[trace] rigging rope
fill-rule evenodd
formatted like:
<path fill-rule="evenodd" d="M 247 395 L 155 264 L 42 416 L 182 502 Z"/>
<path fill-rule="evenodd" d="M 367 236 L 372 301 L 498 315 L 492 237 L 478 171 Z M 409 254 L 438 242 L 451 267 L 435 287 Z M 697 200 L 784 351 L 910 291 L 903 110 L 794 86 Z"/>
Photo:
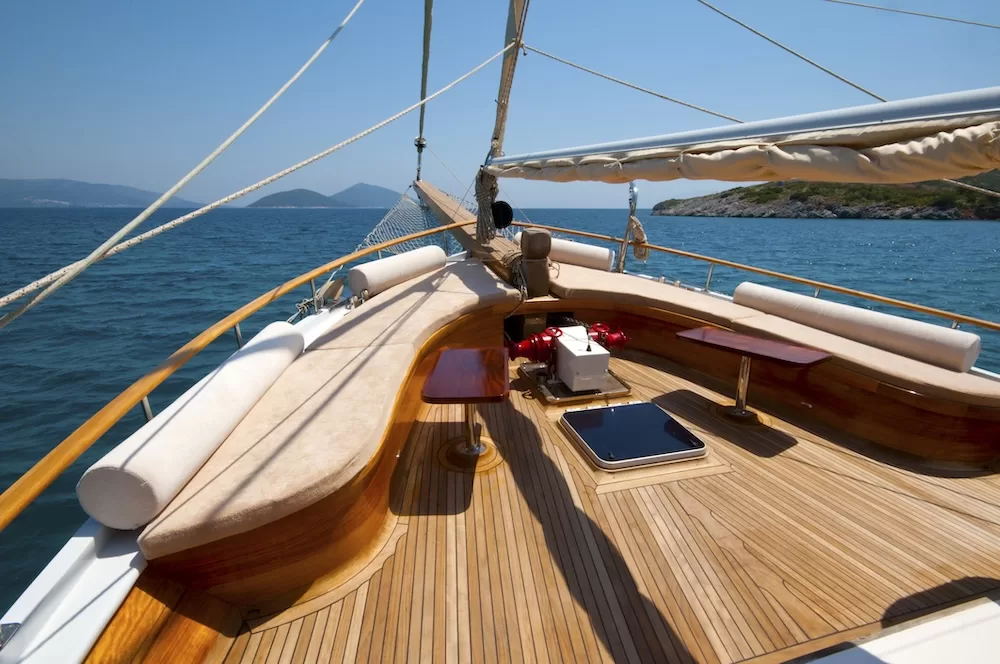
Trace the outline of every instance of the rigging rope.
<path fill-rule="evenodd" d="M 501 155 L 509 104 L 509 99 L 519 50 L 523 43 L 523 32 L 530 3 L 530 0 L 524 0 L 519 17 L 515 15 L 517 0 L 510 0 L 507 31 L 505 39 L 516 48 L 504 61 L 497 101 L 496 121 L 487 160 Z M 482 243 L 490 242 L 497 234 L 492 212 L 492 204 L 495 200 L 499 189 L 497 178 L 481 168 L 475 180 L 475 192 L 477 208 L 476 240 Z"/>
<path fill-rule="evenodd" d="M 475 197 L 477 205 L 477 213 L 476 236 L 477 241 L 484 244 L 492 240 L 496 235 L 496 229 L 491 206 L 495 202 L 499 189 L 498 177 L 487 173 L 484 169 L 480 169 L 477 174 L 475 182 Z"/>
<path fill-rule="evenodd" d="M 204 214 L 254 191 L 325 157 L 389 124 L 429 102 L 484 68 L 513 47 L 511 43 L 466 73 L 427 97 L 344 141 L 333 146 L 296 164 L 242 189 L 124 243 L 114 246 L 115 254 L 146 239 Z M 9 303 L 54 281 L 58 283 L 59 275 L 73 269 L 79 262 L 51 274 L 25 287 L 0 298 L 0 308 Z M 33 300 L 0 320 L 0 328 L 8 325 L 11 321 L 33 305 Z M 108 251 L 98 259 L 106 257 L 112 251 Z"/>
<path fill-rule="evenodd" d="M 529 7 L 531 0 L 525 0 L 516 26 L 508 26 L 507 39 L 518 46 L 510 55 L 509 60 L 505 58 L 504 67 L 501 77 L 501 82 L 497 100 L 497 111 L 495 125 L 490 148 L 490 157 L 496 157 L 501 155 L 509 106 L 509 100 L 520 47 L 523 46 L 523 33 Z M 514 12 L 516 0 L 511 0 L 510 10 Z M 516 27 L 515 35 L 510 34 L 510 27 Z"/>
<path fill-rule="evenodd" d="M 866 89 L 786 46 L 713 6 L 704 0 L 696 0 L 702 4 L 764 39 L 839 80 L 859 90 L 881 102 L 887 102 L 887 99 Z M 942 178 L 941 181 L 963 188 L 994 197 L 1000 198 L 1000 192 L 960 182 L 952 179 Z M 831 2 L 840 0 L 827 0 Z M 741 121 L 730 118 L 737 122 Z"/>
<path fill-rule="evenodd" d="M 1000 25 L 961 19 L 907 10 L 898 9 L 887 7 L 856 2 L 845 0 L 823 0 L 827 2 L 878 10 L 927 18 L 964 24 L 995 29 L 1000 29 Z"/>
<path fill-rule="evenodd" d="M 142 212 L 105 241 L 85 258 L 64 269 L 59 277 L 31 300 L 0 319 L 0 329 L 5 327 L 60 288 L 71 281 L 91 265 L 105 257 L 116 244 L 140 225 L 190 181 L 201 172 L 256 122 L 304 73 L 319 57 L 333 41 L 365 1 L 359 0 L 333 32 L 291 78 L 286 81 L 249 119 L 199 163 Z"/>
<path fill-rule="evenodd" d="M 667 101 L 699 111 L 707 114 L 738 123 L 742 121 L 728 115 L 698 106 L 633 84 L 564 59 L 526 44 L 525 49 L 564 64 L 613 82 Z"/>
<path fill-rule="evenodd" d="M 724 12 L 705 0 L 698 0 L 696 1 L 733 22 L 800 59 L 877 100 L 882 101 L 887 101 L 886 99 L 870 91 L 858 84 L 821 65 L 802 54 L 755 29 L 747 24 Z"/>
<path fill-rule="evenodd" d="M 630 233 L 632 238 L 631 242 L 633 250 L 633 256 L 638 260 L 644 262 L 648 260 L 650 253 L 650 249 L 646 245 L 647 237 L 643 227 L 640 221 L 633 212 L 629 217 L 626 232 L 626 238 Z"/>
<path fill-rule="evenodd" d="M 432 30 L 432 20 L 433 0 L 425 0 L 421 81 L 420 98 L 422 99 L 426 96 L 429 65 L 431 34 Z M 427 144 L 424 134 L 425 115 L 426 107 L 421 107 L 419 115 L 418 136 L 414 141 L 417 151 L 416 181 L 421 179 L 422 161 L 422 153 Z"/>

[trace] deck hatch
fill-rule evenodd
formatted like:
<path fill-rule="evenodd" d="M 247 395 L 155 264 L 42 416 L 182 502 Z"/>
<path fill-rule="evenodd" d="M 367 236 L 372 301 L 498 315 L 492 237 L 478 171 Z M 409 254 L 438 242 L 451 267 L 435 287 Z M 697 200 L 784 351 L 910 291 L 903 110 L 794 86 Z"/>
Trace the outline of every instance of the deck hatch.
<path fill-rule="evenodd" d="M 676 461 L 704 456 L 706 452 L 705 444 L 662 409 L 650 402 L 633 403 L 569 410 L 562 415 L 559 423 L 596 466 L 606 470 L 611 470 Z"/>

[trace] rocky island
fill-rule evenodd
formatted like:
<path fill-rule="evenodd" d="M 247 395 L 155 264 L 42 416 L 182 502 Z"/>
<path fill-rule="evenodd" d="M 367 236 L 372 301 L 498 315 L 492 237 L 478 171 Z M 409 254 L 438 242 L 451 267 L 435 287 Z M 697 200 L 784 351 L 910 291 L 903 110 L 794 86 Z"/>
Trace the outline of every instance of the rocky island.
<path fill-rule="evenodd" d="M 685 199 L 671 199 L 655 204 L 652 214 L 669 216 L 792 218 L 1000 220 L 1000 199 L 943 182 L 931 182 L 908 185 L 886 185 L 811 183 L 793 181 L 734 188 L 715 194 Z M 1000 172 L 994 171 L 962 181 L 989 189 L 1000 190 Z"/>

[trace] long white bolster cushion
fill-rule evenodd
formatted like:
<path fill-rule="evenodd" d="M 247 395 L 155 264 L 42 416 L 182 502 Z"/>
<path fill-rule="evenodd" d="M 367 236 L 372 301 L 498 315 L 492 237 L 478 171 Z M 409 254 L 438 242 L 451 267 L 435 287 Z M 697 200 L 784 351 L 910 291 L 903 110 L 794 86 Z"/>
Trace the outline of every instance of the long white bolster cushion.
<path fill-rule="evenodd" d="M 441 247 L 431 245 L 367 263 L 354 267 L 348 272 L 347 281 L 350 290 L 359 297 L 363 291 L 368 291 L 368 296 L 373 296 L 396 285 L 445 266 L 447 256 Z"/>
<path fill-rule="evenodd" d="M 288 323 L 276 322 L 269 325 L 213 371 L 179 397 L 169 406 L 85 471 L 77 486 L 77 494 L 82 507 L 91 517 L 110 528 L 129 530 L 145 525 L 161 512 L 229 435 L 268 389 L 303 350 L 304 341 L 301 333 Z"/>
<path fill-rule="evenodd" d="M 565 263 L 606 271 L 610 271 L 613 267 L 616 252 L 611 249 L 586 243 L 556 238 L 552 238 L 551 247 L 548 258 L 554 262 Z M 514 242 L 520 247 L 521 232 L 514 235 Z"/>
<path fill-rule="evenodd" d="M 966 372 L 973 366 L 979 354 L 981 345 L 980 337 L 972 333 L 820 299 L 744 281 L 735 289 L 733 300 L 738 304 L 748 307 L 849 339 L 954 371 Z"/>

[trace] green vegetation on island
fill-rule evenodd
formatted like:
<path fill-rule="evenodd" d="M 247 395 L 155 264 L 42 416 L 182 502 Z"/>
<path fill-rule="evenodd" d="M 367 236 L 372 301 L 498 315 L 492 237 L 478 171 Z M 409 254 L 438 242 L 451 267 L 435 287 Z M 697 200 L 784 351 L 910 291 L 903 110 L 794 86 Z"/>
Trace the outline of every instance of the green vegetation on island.
<path fill-rule="evenodd" d="M 653 209 L 653 215 L 682 216 L 802 218 L 915 219 L 945 219 L 1000 220 L 1000 198 L 962 188 L 940 181 L 903 185 L 844 184 L 788 181 L 730 189 L 716 194 L 686 199 L 671 199 L 658 203 Z M 982 188 L 1000 191 L 1000 170 L 961 180 Z"/>

